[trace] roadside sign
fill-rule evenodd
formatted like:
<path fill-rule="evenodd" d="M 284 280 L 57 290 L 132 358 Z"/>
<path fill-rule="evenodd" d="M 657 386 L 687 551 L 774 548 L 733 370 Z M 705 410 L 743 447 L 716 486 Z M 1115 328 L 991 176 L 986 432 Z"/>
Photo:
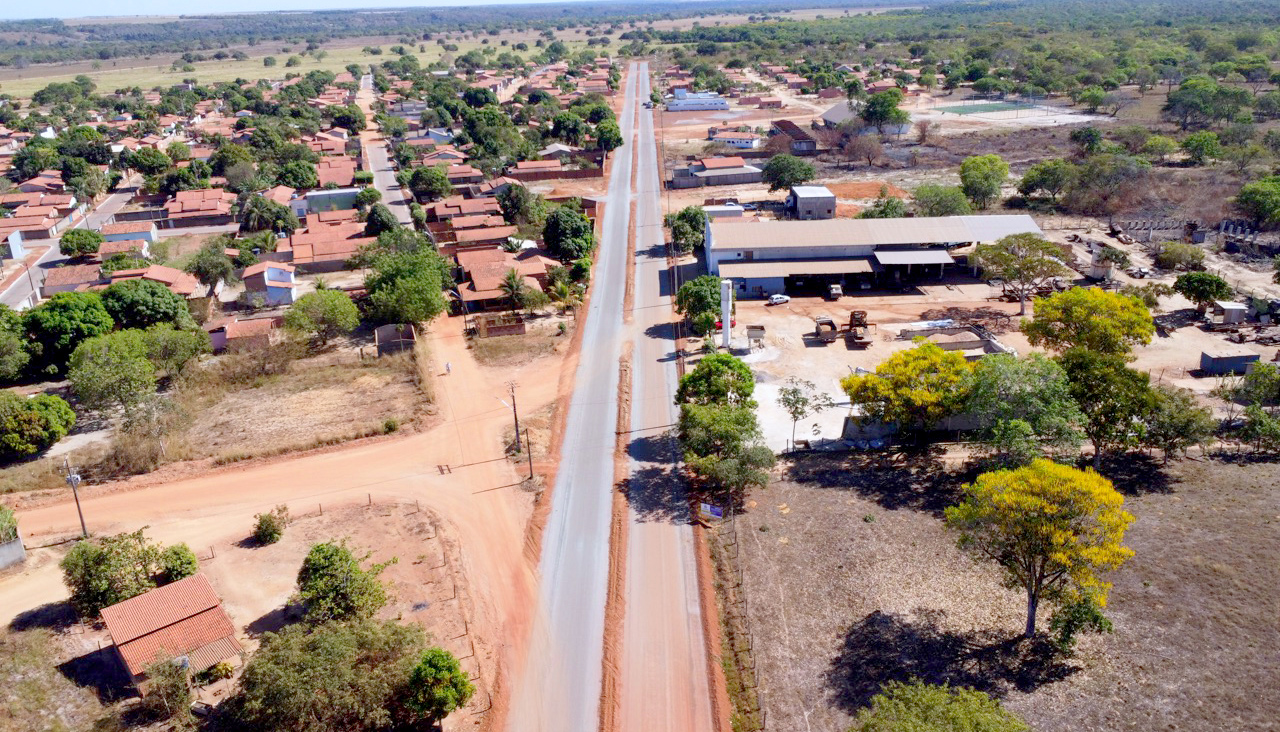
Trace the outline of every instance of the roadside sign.
<path fill-rule="evenodd" d="M 700 516 L 702 520 L 706 521 L 723 519 L 723 508 L 716 505 L 703 502 L 700 505 Z"/>

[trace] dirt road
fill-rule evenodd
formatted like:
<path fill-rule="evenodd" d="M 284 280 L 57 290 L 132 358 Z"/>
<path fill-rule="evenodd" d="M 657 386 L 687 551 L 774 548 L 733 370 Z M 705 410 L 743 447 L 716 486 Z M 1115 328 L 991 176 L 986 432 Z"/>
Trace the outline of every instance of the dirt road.
<path fill-rule="evenodd" d="M 531 413 L 547 406 L 556 398 L 558 360 L 544 360 L 522 367 L 499 370 L 477 366 L 466 350 L 460 318 L 438 320 L 429 335 L 437 373 L 449 361 L 453 374 L 435 378 L 442 425 L 404 439 L 390 440 L 142 489 L 110 493 L 84 499 L 84 512 L 91 533 L 106 534 L 148 526 L 148 535 L 165 542 L 184 541 L 197 548 L 248 535 L 255 514 L 283 502 L 299 513 L 314 511 L 316 504 L 335 505 L 383 499 L 415 500 L 439 513 L 461 546 L 462 568 L 470 581 L 477 605 L 473 629 L 478 655 L 491 652 L 498 658 L 498 673 L 504 676 L 519 655 L 512 643 L 527 636 L 529 611 L 534 605 L 535 579 L 525 552 L 525 532 L 533 496 L 519 487 L 521 471 L 502 455 L 500 439 L 512 416 L 496 397 L 505 396 L 505 380 L 518 380 L 521 410 Z M 23 573 L 0 579 L 0 624 L 6 624 L 19 612 L 66 598 L 52 550 L 37 550 Z M 32 545 L 45 538 L 76 533 L 79 526 L 74 505 L 68 502 L 23 512 L 20 525 Z"/>
<path fill-rule="evenodd" d="M 637 135 L 635 299 L 632 433 L 628 451 L 632 465 L 628 487 L 629 521 L 627 551 L 625 618 L 622 638 L 621 729 L 628 732 L 704 732 L 714 730 L 699 598 L 695 550 L 683 480 L 677 472 L 678 446 L 668 434 L 678 415 L 673 403 L 676 385 L 675 346 L 669 272 L 663 240 L 661 204 L 652 111 L 641 110 Z M 648 95 L 649 77 L 646 63 L 633 70 L 640 98 Z"/>

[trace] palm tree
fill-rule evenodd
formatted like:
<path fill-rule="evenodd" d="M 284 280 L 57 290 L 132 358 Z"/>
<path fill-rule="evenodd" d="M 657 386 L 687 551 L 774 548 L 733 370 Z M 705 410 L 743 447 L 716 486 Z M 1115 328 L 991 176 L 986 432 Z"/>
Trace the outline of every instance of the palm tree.
<path fill-rule="evenodd" d="M 564 281 L 558 281 L 552 285 L 548 294 L 551 300 L 559 304 L 561 308 L 562 312 L 576 308 L 581 302 L 582 298 L 577 288 Z"/>
<path fill-rule="evenodd" d="M 513 311 L 519 309 L 523 304 L 528 288 L 523 277 L 518 271 L 513 268 L 507 271 L 500 285 L 501 292 L 509 298 Z"/>

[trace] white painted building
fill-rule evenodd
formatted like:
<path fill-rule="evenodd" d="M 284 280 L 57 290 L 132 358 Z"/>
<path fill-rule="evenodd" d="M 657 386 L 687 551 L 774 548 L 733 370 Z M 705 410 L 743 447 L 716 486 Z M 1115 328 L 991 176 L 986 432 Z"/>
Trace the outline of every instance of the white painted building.
<path fill-rule="evenodd" d="M 667 110 L 672 112 L 685 111 L 696 111 L 729 110 L 729 104 L 727 99 L 714 92 L 689 92 L 683 89 L 677 89 L 671 98 L 666 101 Z"/>

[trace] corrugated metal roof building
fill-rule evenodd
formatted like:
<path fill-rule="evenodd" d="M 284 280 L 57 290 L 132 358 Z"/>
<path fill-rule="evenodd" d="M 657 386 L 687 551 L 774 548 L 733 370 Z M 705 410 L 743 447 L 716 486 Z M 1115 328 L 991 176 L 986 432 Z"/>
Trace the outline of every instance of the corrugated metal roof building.
<path fill-rule="evenodd" d="M 843 284 L 848 289 L 868 288 L 877 277 L 888 277 L 895 281 L 924 272 L 942 274 L 946 265 L 954 262 L 947 249 L 968 243 L 991 242 L 1013 233 L 1042 233 L 1032 218 L 1026 215 L 995 215 L 985 216 L 927 217 L 878 219 L 835 219 L 792 221 L 757 221 L 709 220 L 705 232 L 705 251 L 710 273 L 735 280 L 741 296 L 762 296 L 789 291 L 819 290 L 829 284 Z"/>

